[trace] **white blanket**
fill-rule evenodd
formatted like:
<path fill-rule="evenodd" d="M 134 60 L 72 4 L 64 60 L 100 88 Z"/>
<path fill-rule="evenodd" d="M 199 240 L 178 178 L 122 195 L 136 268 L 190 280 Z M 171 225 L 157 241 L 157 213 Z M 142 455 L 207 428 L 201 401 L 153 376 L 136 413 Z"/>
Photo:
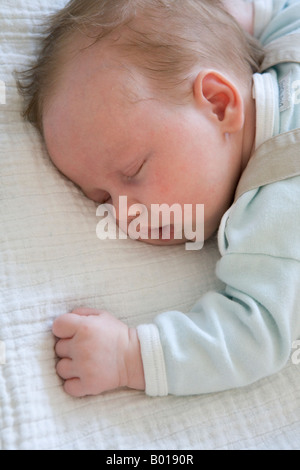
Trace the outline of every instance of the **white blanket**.
<path fill-rule="evenodd" d="M 2 449 L 284 449 L 297 449 L 300 444 L 300 367 L 291 361 L 281 372 L 244 389 L 202 396 L 152 399 L 139 392 L 124 389 L 93 398 L 73 399 L 64 393 L 61 381 L 55 373 L 54 339 L 51 333 L 52 321 L 59 315 L 80 306 L 108 309 L 131 326 L 150 321 L 156 314 L 169 309 L 188 311 L 198 297 L 208 289 L 221 287 L 214 275 L 215 264 L 219 256 L 215 240 L 210 241 L 201 252 L 186 252 L 184 247 L 166 248 L 151 247 L 129 240 L 100 241 L 96 236 L 96 205 L 84 197 L 73 185 L 59 174 L 50 162 L 41 139 L 31 126 L 23 123 L 20 116 L 21 100 L 16 91 L 13 71 L 27 66 L 35 54 L 41 16 L 63 6 L 66 0 L 1 0 L 0 9 L 0 199 L 0 363 L 0 445 Z"/>

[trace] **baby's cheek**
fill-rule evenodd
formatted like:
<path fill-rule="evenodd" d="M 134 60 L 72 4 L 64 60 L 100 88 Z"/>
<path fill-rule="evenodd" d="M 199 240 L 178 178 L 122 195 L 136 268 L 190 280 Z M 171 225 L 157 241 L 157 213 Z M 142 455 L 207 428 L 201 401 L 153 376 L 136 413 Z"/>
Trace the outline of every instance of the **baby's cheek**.
<path fill-rule="evenodd" d="M 175 203 L 180 203 L 180 201 L 177 187 L 178 181 L 178 177 L 172 174 L 166 174 L 166 171 L 165 174 L 161 174 L 157 175 L 156 180 L 155 190 L 153 190 L 153 195 L 155 195 L 155 199 L 161 204 L 167 204 L 171 205 Z"/>

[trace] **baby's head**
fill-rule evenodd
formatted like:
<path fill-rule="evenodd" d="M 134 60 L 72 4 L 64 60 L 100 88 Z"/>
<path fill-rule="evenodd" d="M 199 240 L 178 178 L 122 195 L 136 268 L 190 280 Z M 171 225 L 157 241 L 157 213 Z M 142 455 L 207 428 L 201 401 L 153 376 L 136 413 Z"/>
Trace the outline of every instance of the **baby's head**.
<path fill-rule="evenodd" d="M 217 0 L 96 0 L 88 2 L 84 0 L 73 0 L 53 18 L 43 44 L 41 55 L 35 67 L 27 72 L 20 88 L 26 98 L 26 109 L 24 114 L 42 133 L 52 160 L 59 170 L 81 188 L 88 197 L 100 203 L 111 200 L 117 211 L 117 219 L 122 218 L 118 211 L 120 196 L 127 196 L 128 206 L 138 203 L 150 211 L 153 204 L 184 205 L 205 204 L 205 238 L 209 237 L 217 228 L 222 216 L 231 203 L 238 180 L 251 155 L 255 132 L 255 107 L 251 97 L 252 75 L 259 67 L 261 52 L 255 41 L 247 36 Z M 179 243 L 171 237 L 170 243 Z"/>

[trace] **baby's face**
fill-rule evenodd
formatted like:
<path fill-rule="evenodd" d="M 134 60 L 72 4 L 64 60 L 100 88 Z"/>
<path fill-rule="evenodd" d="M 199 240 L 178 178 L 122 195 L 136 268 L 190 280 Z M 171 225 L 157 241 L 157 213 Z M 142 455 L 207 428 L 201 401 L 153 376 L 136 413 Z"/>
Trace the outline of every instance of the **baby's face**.
<path fill-rule="evenodd" d="M 241 147 L 222 132 L 209 112 L 202 110 L 193 98 L 183 105 L 176 105 L 155 96 L 145 78 L 137 74 L 131 74 L 124 68 L 112 67 L 97 63 L 91 54 L 87 52 L 67 65 L 63 78 L 59 84 L 56 93 L 50 100 L 45 110 L 43 122 L 46 144 L 52 160 L 59 170 L 80 187 L 87 197 L 99 203 L 107 201 L 114 205 L 118 219 L 124 219 L 124 215 L 119 214 L 119 196 L 126 196 L 128 207 L 134 204 L 144 205 L 151 214 L 151 204 L 180 205 L 184 211 L 184 204 L 205 204 L 205 238 L 209 237 L 217 228 L 222 216 L 230 205 L 241 170 Z M 174 240 L 172 226 L 170 240 L 144 240 L 154 244 L 171 244 L 185 242 L 184 236 L 179 240 Z M 195 229 L 196 219 L 194 210 L 193 223 Z M 162 225 L 160 220 L 159 227 L 153 227 L 158 230 Z"/>

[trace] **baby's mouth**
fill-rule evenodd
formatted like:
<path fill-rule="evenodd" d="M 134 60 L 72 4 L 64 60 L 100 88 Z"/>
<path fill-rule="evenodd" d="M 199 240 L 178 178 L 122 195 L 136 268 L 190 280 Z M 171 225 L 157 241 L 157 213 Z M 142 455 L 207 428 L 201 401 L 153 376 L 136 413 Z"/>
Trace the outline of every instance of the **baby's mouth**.
<path fill-rule="evenodd" d="M 139 232 L 140 234 L 140 238 L 143 240 L 148 240 L 146 239 L 152 240 L 169 241 L 174 239 L 174 226 L 172 225 L 164 225 L 166 226 L 158 227 L 141 227 Z"/>

